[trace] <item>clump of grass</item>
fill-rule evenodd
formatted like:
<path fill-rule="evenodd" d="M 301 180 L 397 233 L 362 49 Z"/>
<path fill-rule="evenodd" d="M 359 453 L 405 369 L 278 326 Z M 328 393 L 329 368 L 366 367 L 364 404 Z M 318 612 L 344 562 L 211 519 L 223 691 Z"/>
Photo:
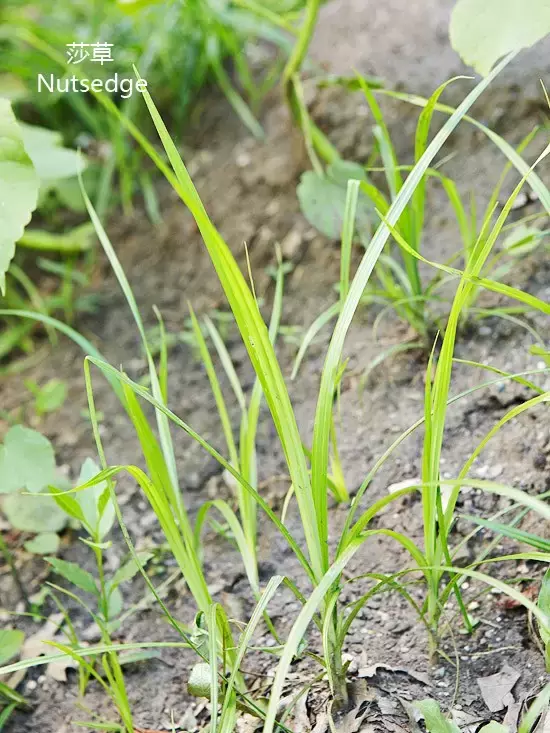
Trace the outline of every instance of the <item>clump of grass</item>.
<path fill-rule="evenodd" d="M 442 611 L 453 591 L 463 606 L 459 587 L 464 577 L 481 581 L 513 597 L 536 617 L 545 644 L 549 633 L 545 603 L 535 604 L 512 586 L 478 569 L 493 560 L 484 556 L 466 568 L 455 568 L 450 540 L 458 493 L 463 483 L 500 495 L 549 519 L 550 510 L 545 502 L 513 487 L 466 478 L 474 459 L 498 430 L 518 413 L 513 410 L 481 441 L 455 480 L 441 480 L 440 463 L 448 405 L 461 396 L 450 398 L 453 355 L 461 314 L 474 287 L 485 286 L 548 314 L 550 307 L 531 295 L 481 276 L 514 201 L 526 180 L 537 185 L 532 169 L 513 152 L 509 157 L 523 176 L 494 225 L 485 227 L 476 240 L 463 271 L 451 270 L 458 284 L 438 359 L 432 355 L 425 393 L 425 415 L 395 440 L 372 468 L 351 505 L 333 552 L 329 544 L 329 463 L 334 430 L 334 397 L 343 370 L 345 339 L 368 282 L 391 236 L 411 259 L 411 267 L 422 256 L 397 229 L 438 151 L 477 98 L 514 55 L 510 55 L 470 92 L 422 152 L 385 213 L 352 279 L 349 270 L 349 233 L 344 237 L 341 280 L 343 285 L 338 315 L 320 379 L 311 450 L 306 453 L 280 364 L 273 348 L 273 336 L 263 320 L 255 295 L 207 213 L 165 125 L 149 94 L 144 96 L 174 173 L 167 170 L 154 151 L 147 147 L 193 215 L 229 303 L 258 380 L 279 438 L 299 511 L 305 542 L 297 541 L 255 488 L 247 453 L 237 449 L 207 347 L 197 322 L 196 334 L 221 416 L 228 455 L 227 459 L 168 408 L 167 359 L 163 352 L 156 367 L 132 290 L 91 203 L 85 198 L 92 221 L 132 310 L 147 359 L 151 389 L 139 386 L 96 354 L 86 358 L 85 372 L 88 402 L 103 471 L 76 490 L 85 490 L 101 481 L 108 481 L 110 495 L 117 506 L 113 477 L 125 470 L 137 481 L 154 510 L 198 610 L 202 628 L 207 630 L 208 649 L 200 649 L 187 634 L 184 642 L 196 649 L 207 666 L 202 670 L 208 677 L 213 729 L 231 730 L 239 704 L 264 719 L 263 733 L 270 733 L 282 724 L 277 718 L 284 682 L 312 621 L 322 637 L 323 653 L 320 661 L 329 683 L 335 707 L 347 705 L 347 670 L 342 654 L 346 635 L 357 614 L 374 594 L 392 587 L 411 602 L 429 629 L 435 653 Z M 244 493 L 274 522 L 294 553 L 312 587 L 303 592 L 288 578 L 286 583 L 302 604 L 281 653 L 266 709 L 251 701 L 240 666 L 251 636 L 247 634 L 235 643 L 225 612 L 211 597 L 201 565 L 199 542 L 191 524 L 179 486 L 169 420 L 195 439 L 235 480 L 239 488 L 240 519 L 222 510 L 236 540 L 242 528 L 245 566 L 250 555 L 245 532 L 253 536 Z M 91 375 L 92 364 L 108 378 L 126 410 L 139 439 L 147 472 L 132 466 L 107 465 L 98 426 Z M 360 575 L 374 580 L 374 588 L 349 607 L 340 604 L 344 568 L 369 539 L 380 534 L 400 544 L 411 557 L 411 566 L 390 575 L 367 572 Z M 359 513 L 360 501 L 378 470 L 407 436 L 423 425 L 424 442 L 421 484 L 383 497 Z M 416 490 L 421 493 L 424 521 L 423 548 L 407 535 L 372 523 L 385 507 Z M 277 577 L 260 593 L 257 607 L 247 629 L 252 633 L 281 581 Z M 412 573 L 426 580 L 426 602 L 419 608 L 409 593 L 405 576 Z M 353 231 L 354 201 L 358 188 L 349 185 L 345 232 Z M 548 554 L 536 552 L 507 555 L 496 560 L 530 559 L 548 563 Z M 158 439 L 143 410 L 142 400 L 154 406 Z M 117 514 L 133 557 L 135 553 L 118 508 Z M 233 379 L 226 353 L 218 342 L 219 353 Z M 548 393 L 541 393 L 528 406 L 548 401 Z M 426 104 L 435 110 L 440 90 Z M 445 486 L 452 487 L 446 506 L 443 501 Z M 157 598 L 156 590 L 140 566 L 143 576 Z"/>
<path fill-rule="evenodd" d="M 103 172 L 97 186 L 97 205 L 102 216 L 113 197 L 111 192 L 114 175 L 118 176 L 120 200 L 126 212 L 132 211 L 134 195 L 141 190 L 151 217 L 158 219 L 158 205 L 149 170 L 145 167 L 142 151 L 135 147 L 109 114 L 87 96 L 79 94 L 50 96 L 36 92 L 38 74 L 49 75 L 106 78 L 115 73 L 124 78 L 132 76 L 132 63 L 137 63 L 152 87 L 163 90 L 158 103 L 177 129 L 186 122 L 201 90 L 213 80 L 250 132 L 261 139 L 263 131 L 252 110 L 278 79 L 280 67 L 291 47 L 291 36 L 275 22 L 280 16 L 274 12 L 269 20 L 259 16 L 253 4 L 241 3 L 239 8 L 208 0 L 125 3 L 103 1 L 90 4 L 80 0 L 76 2 L 45 2 L 29 8 L 14 2 L 2 10 L 3 33 L 0 37 L 1 59 L 0 72 L 18 73 L 14 104 L 24 114 L 31 108 L 42 123 L 61 132 L 66 142 L 87 141 L 103 163 Z M 93 43 L 99 39 L 112 44 L 111 62 L 100 65 L 85 58 L 79 65 L 68 63 L 65 45 L 75 42 Z M 253 45 L 259 40 L 267 42 L 274 51 L 274 61 L 262 78 L 253 72 L 245 51 L 246 44 Z M 146 123 L 135 95 L 116 101 L 125 114 L 142 126 Z M 229 63 L 234 67 L 235 84 L 227 69 Z M 286 25 L 283 12 L 279 19 Z M 295 31 L 289 21 L 287 29 Z"/>
<path fill-rule="evenodd" d="M 374 304 L 382 306 L 374 322 L 374 333 L 378 337 L 385 317 L 393 310 L 415 334 L 406 340 L 381 350 L 361 378 L 359 386 L 364 387 L 372 370 L 390 357 L 405 351 L 417 350 L 430 351 L 434 335 L 444 331 L 449 309 L 445 288 L 460 273 L 453 265 L 461 262 L 464 269 L 468 269 L 476 243 L 489 231 L 495 216 L 501 211 L 499 200 L 505 180 L 515 165 L 524 174 L 525 166 L 520 156 L 542 130 L 535 127 L 514 150 L 494 132 L 472 118 L 465 116 L 466 121 L 482 130 L 508 159 L 480 218 L 474 192 L 466 205 L 454 180 L 443 172 L 444 165 L 428 166 L 392 231 L 392 235 L 376 263 L 373 274 L 362 297 L 362 303 L 367 307 Z M 381 167 L 376 168 L 374 155 L 365 169 L 348 163 L 348 186 L 356 176 L 355 207 L 362 207 L 363 215 L 351 235 L 367 247 L 371 237 L 370 227 L 365 227 L 365 207 L 370 204 L 372 217 L 385 217 L 404 184 L 405 176 L 413 166 L 400 164 L 385 118 L 375 95 L 389 96 L 421 107 L 414 139 L 414 160 L 418 161 L 426 149 L 435 112 L 453 113 L 453 109 L 438 100 L 452 80 L 441 85 L 430 99 L 373 87 L 366 78 L 357 75 L 351 88 L 361 90 L 372 114 L 374 143 Z M 499 239 L 477 277 L 501 281 L 512 271 L 519 258 L 533 252 L 544 240 L 546 232 L 535 227 L 536 220 L 545 215 L 545 211 L 532 215 L 525 215 L 501 227 Z M 428 185 L 440 185 L 447 196 L 457 222 L 457 250 L 443 266 L 426 260 L 422 255 L 425 227 Z M 489 317 L 499 317 L 527 329 L 541 342 L 540 337 L 522 316 L 533 309 L 526 303 L 485 307 L 478 302 L 483 286 L 473 286 L 460 312 L 460 328 Z M 295 377 L 308 349 L 321 330 L 338 315 L 342 299 L 318 315 L 306 332 L 297 354 L 293 372 Z M 542 203 L 546 206 L 544 186 L 536 174 L 532 172 L 531 183 Z M 421 261 L 435 266 L 435 275 L 421 275 L 419 268 Z M 307 197 L 302 193 L 301 202 L 307 218 L 315 224 Z M 371 174 L 383 171 L 386 187 L 375 184 Z M 321 197 L 323 180 L 329 177 L 330 166 L 325 173 L 322 169 L 317 180 Z M 318 169 L 320 163 L 313 158 L 314 168 Z M 407 247 L 401 246 L 399 240 L 407 242 Z M 342 291 L 342 277 L 337 288 Z"/>

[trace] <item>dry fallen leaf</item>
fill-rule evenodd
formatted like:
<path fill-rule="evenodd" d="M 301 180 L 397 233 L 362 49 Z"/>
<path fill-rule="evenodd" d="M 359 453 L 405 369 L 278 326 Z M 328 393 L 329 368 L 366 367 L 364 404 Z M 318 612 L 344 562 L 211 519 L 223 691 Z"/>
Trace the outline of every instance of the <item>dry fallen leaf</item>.
<path fill-rule="evenodd" d="M 417 671 L 406 668 L 396 667 L 380 663 L 376 663 L 371 665 L 360 668 L 357 675 L 358 678 L 372 678 L 381 670 L 389 672 L 405 674 L 423 684 L 431 687 L 431 683 L 428 675 Z"/>
<path fill-rule="evenodd" d="M 514 699 L 512 693 L 513 688 L 521 676 L 519 672 L 508 665 L 504 665 L 500 671 L 493 675 L 482 678 L 477 678 L 477 682 L 480 688 L 483 699 L 488 708 L 492 712 L 498 712 L 509 706 L 514 704 Z"/>
<path fill-rule="evenodd" d="M 44 625 L 37 632 L 26 639 L 21 649 L 20 659 L 28 659 L 45 655 L 50 655 L 56 651 L 52 646 L 46 643 L 53 640 L 64 643 L 67 641 L 65 637 L 59 635 L 59 628 L 63 621 L 63 615 L 61 613 L 50 616 Z M 70 668 L 77 668 L 77 662 L 70 658 L 65 658 L 54 662 L 50 662 L 46 667 L 46 676 L 60 682 L 67 682 L 67 677 L 66 671 Z M 14 688 L 20 683 L 26 674 L 26 669 L 15 673 L 10 679 L 9 684 Z"/>

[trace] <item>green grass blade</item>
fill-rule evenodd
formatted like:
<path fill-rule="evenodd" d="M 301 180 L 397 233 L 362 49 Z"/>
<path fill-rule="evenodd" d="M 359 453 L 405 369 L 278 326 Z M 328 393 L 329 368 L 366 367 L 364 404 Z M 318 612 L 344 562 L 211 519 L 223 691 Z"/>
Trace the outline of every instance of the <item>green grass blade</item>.
<path fill-rule="evenodd" d="M 204 321 L 210 337 L 215 347 L 223 367 L 231 386 L 240 408 L 243 412 L 246 411 L 246 400 L 241 386 L 240 381 L 233 364 L 232 360 L 223 340 L 218 330 L 212 321 L 208 316 L 204 316 Z"/>
<path fill-rule="evenodd" d="M 550 553 L 550 541 L 544 539 L 544 538 L 534 534 L 511 526 L 477 517 L 472 515 L 461 515 L 466 519 L 482 527 L 484 527 L 500 535 L 506 536 L 514 541 L 527 544 L 543 552 Z"/>
<path fill-rule="evenodd" d="M 162 401 L 162 391 L 139 310 L 132 290 L 125 273 L 113 247 L 93 206 L 84 188 L 81 175 L 79 174 L 80 189 L 89 215 L 101 244 L 127 301 L 141 338 L 143 347 L 147 360 L 153 395 L 158 401 Z M 168 421 L 164 415 L 157 410 L 155 414 L 163 453 L 173 486 L 173 494 L 176 506 L 181 517 L 185 514 L 182 496 L 180 491 L 174 452 Z"/>
<path fill-rule="evenodd" d="M 148 390 L 132 381 L 129 377 L 102 360 L 98 360 L 93 357 L 87 357 L 88 361 L 98 367 L 105 375 L 109 375 L 120 383 L 129 387 L 136 395 L 150 403 L 154 407 L 164 413 L 168 419 L 188 434 L 243 486 L 243 488 L 253 496 L 255 501 L 262 509 L 283 535 L 310 579 L 314 580 L 314 573 L 299 545 L 259 493 L 253 488 L 233 466 L 229 463 L 205 440 L 195 431 L 166 407 L 155 399 Z"/>
<path fill-rule="evenodd" d="M 296 494 L 305 532 L 307 545 L 314 572 L 319 579 L 323 573 L 322 544 L 319 539 L 317 525 L 312 519 L 316 515 L 310 489 L 310 480 L 294 413 L 285 383 L 270 340 L 268 331 L 259 311 L 253 295 L 230 250 L 208 217 L 180 156 L 149 94 L 145 90 L 144 98 L 178 180 L 178 192 L 194 217 L 230 305 L 253 366 L 262 384 L 262 388 L 281 442 Z"/>
<path fill-rule="evenodd" d="M 330 423 L 332 410 L 332 400 L 335 381 L 342 355 L 345 339 L 352 320 L 374 267 L 390 235 L 390 230 L 385 224 L 381 224 L 368 247 L 350 286 L 350 290 L 340 313 L 328 350 L 323 370 L 315 417 L 312 453 L 312 489 L 318 528 L 317 532 L 322 548 L 323 567 L 328 567 L 326 478 L 329 454 Z M 497 65 L 494 70 L 473 89 L 433 139 L 420 160 L 416 163 L 388 212 L 387 221 L 394 227 L 410 200 L 418 184 L 448 137 L 470 107 L 512 58 L 512 53 Z"/>
<path fill-rule="evenodd" d="M 226 690 L 226 696 L 223 703 L 220 718 L 220 727 L 222 726 L 229 711 L 230 696 L 235 684 L 236 673 L 235 670 L 240 668 L 248 647 L 255 631 L 262 619 L 269 603 L 275 594 L 280 585 L 283 580 L 283 576 L 273 576 L 270 580 L 258 602 L 248 623 L 240 638 L 235 660 L 234 670 L 228 680 Z"/>
<path fill-rule="evenodd" d="M 341 242 L 340 288 L 340 301 L 343 302 L 347 296 L 349 288 L 351 264 L 351 257 L 359 190 L 359 181 L 355 180 L 348 180 L 343 222 Z"/>
<path fill-rule="evenodd" d="M 256 555 L 254 549 L 250 551 L 245 534 L 234 512 L 224 500 L 211 500 L 202 505 L 197 515 L 195 526 L 195 535 L 198 546 L 203 526 L 211 509 L 215 509 L 220 513 L 227 523 L 239 549 L 250 585 L 255 592 L 259 592 L 259 584 L 256 561 Z"/>
<path fill-rule="evenodd" d="M 193 310 L 189 305 L 192 327 L 201 358 L 205 367 L 217 408 L 221 423 L 227 447 L 230 462 L 239 470 L 239 458 L 233 435 L 233 430 L 219 381 L 207 346 L 199 324 Z"/>
<path fill-rule="evenodd" d="M 429 99 L 427 104 L 421 111 L 417 125 L 415 137 L 415 162 L 419 161 L 426 150 L 428 143 L 429 132 L 436 105 L 441 95 L 450 84 L 459 79 L 464 79 L 468 77 L 455 77 L 445 82 L 439 86 Z M 426 193 L 426 178 L 423 178 L 419 183 L 413 196 L 412 203 L 414 222 L 414 227 L 410 234 L 414 234 L 414 238 L 411 243 L 413 247 L 416 251 L 420 251 L 422 233 L 424 228 L 425 203 Z"/>
<path fill-rule="evenodd" d="M 319 315 L 309 327 L 304 336 L 294 363 L 291 375 L 291 379 L 295 379 L 302 362 L 310 346 L 320 331 L 333 319 L 339 314 L 340 308 L 340 303 L 335 303 Z"/>
<path fill-rule="evenodd" d="M 308 627 L 319 607 L 324 601 L 327 593 L 346 565 L 361 546 L 362 541 L 356 541 L 345 550 L 342 555 L 327 571 L 315 588 L 301 610 L 292 627 L 279 662 L 271 689 L 269 703 L 264 724 L 263 733 L 273 733 L 276 723 L 276 717 L 281 696 L 287 679 L 290 666 L 306 633 Z"/>

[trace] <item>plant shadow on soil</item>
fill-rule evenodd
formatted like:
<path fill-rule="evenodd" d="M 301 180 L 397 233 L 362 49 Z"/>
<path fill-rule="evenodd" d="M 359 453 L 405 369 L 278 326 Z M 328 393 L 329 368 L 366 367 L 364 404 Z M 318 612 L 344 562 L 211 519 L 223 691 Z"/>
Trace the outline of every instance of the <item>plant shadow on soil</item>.
<path fill-rule="evenodd" d="M 244 267 L 243 241 L 247 241 L 256 288 L 270 303 L 272 291 L 265 269 L 275 263 L 275 241 L 295 266 L 285 285 L 283 324 L 305 326 L 334 299 L 339 263 L 338 245 L 321 237 L 302 219 L 294 188 L 306 161 L 279 100 L 269 101 L 263 118 L 268 142 L 260 144 L 247 136 L 222 101 L 208 99 L 199 130 L 189 135 L 186 160 L 209 213 Z M 381 669 L 369 678 L 368 711 L 360 730 L 410 730 L 400 701 L 433 697 L 481 722 L 492 717 L 482 701 L 476 678 L 494 674 L 506 663 L 522 673 L 514 691 L 516 702 L 537 691 L 545 678 L 543 661 L 529 633 L 525 613 L 504 607 L 501 598 L 471 583 L 465 598 L 478 604 L 473 615 L 480 621 L 472 637 L 462 636 L 453 603 L 449 606 L 442 648 L 459 667 L 458 683 L 454 667 L 441 658 L 430 668 L 426 634 L 410 606 L 397 594 L 378 595 L 353 624 L 346 646 L 354 670 L 364 679 L 376 664 L 411 670 L 417 675 Z M 198 312 L 227 306 L 190 215 L 168 187 L 160 185 L 163 225 L 154 230 L 141 212 L 108 228 L 147 323 L 154 326 L 153 303 L 160 308 L 169 331 L 181 331 L 189 299 Z M 400 356 L 374 372 L 362 397 L 358 397 L 358 376 L 382 347 L 372 336 L 372 315 L 362 310 L 350 332 L 346 350 L 350 360 L 341 398 L 340 447 L 349 486 L 354 491 L 383 450 L 422 414 L 425 362 L 413 355 Z M 170 710 L 184 731 L 208 719 L 203 705 L 188 697 L 185 682 L 194 658 L 191 653 L 168 649 L 162 656 L 127 668 L 127 683 L 136 725 L 155 730 L 170 730 Z M 546 456 L 550 448 L 550 426 L 545 410 L 540 409 L 514 419 L 493 439 L 472 468 L 471 476 L 496 479 L 538 493 L 547 484 Z M 59 463 L 74 477 L 84 457 L 95 454 L 90 427 L 80 411 L 86 407 L 81 354 L 73 344 L 64 340 L 28 375 L 40 384 L 55 375 L 68 381 L 71 397 L 58 413 L 46 417 L 42 427 L 56 448 Z M 479 391 L 452 406 L 449 412 L 442 469 L 444 476 L 453 477 L 485 434 L 527 392 L 510 382 Z M 122 364 L 133 379 L 145 375 L 146 369 L 129 311 L 112 275 L 102 259 L 95 284 L 103 303 L 97 316 L 84 318 L 77 326 L 97 344 L 112 364 Z M 77 707 L 77 691 L 71 671 L 68 684 L 56 682 L 37 669 L 30 671 L 21 689 L 31 702 L 31 710 L 14 715 L 5 733 L 79 731 L 70 721 L 90 717 Z M 179 344 L 170 351 L 170 407 L 217 447 L 223 442 L 206 376 L 188 345 Z M 319 91 L 305 87 L 312 114 L 345 156 L 366 159 L 370 148 L 371 124 L 360 98 L 335 89 Z M 532 336 L 509 323 L 492 319 L 460 338 L 456 355 L 514 372 L 536 367 L 536 360 L 528 354 Z M 447 167 L 465 193 L 473 185 L 481 203 L 487 200 L 505 161 L 499 152 L 469 126 L 463 123 L 443 152 L 454 154 Z M 537 97 L 503 77 L 473 112 L 513 143 L 541 120 Z M 238 553 L 224 540 L 211 532 L 205 546 L 205 570 L 214 593 L 238 620 L 247 620 L 253 606 Z M 192 516 L 206 498 L 229 494 L 218 465 L 180 432 L 174 434 L 182 485 Z M 140 455 L 135 436 L 100 375 L 94 379 L 108 461 L 118 464 L 135 463 Z M 259 474 L 265 496 L 279 511 L 288 487 L 273 425 L 265 411 L 258 437 Z M 314 346 L 290 390 L 300 426 L 307 441 L 311 434 L 317 388 L 326 346 L 325 337 Z M 420 475 L 422 433 L 417 430 L 382 468 L 364 496 L 368 504 L 385 494 L 389 485 Z M 431 187 L 425 255 L 442 262 L 459 247 L 457 231 L 442 192 Z M 122 475 L 117 489 L 126 523 L 137 545 L 163 542 L 152 513 L 135 485 Z M 299 565 L 274 528 L 261 517 L 258 554 L 265 576 L 282 572 L 306 586 Z M 393 571 L 409 566 L 404 550 L 387 538 L 373 538 L 350 564 L 345 574 Z M 116 638 L 125 642 L 176 638 L 155 608 L 137 613 Z M 408 498 L 381 515 L 379 524 L 422 541 L 422 516 L 419 501 Z M 403 160 L 410 160 L 417 111 L 401 104 L 385 103 L 391 130 Z M 514 283 L 545 299 L 550 296 L 550 261 L 541 252 L 514 272 Z M 495 496 L 471 491 L 461 497 L 460 512 L 487 517 L 505 504 Z M 269 611 L 284 639 L 299 606 L 283 591 L 273 598 Z M 440 38 L 424 50 L 428 69 L 412 92 L 429 93 L 442 79 L 432 61 L 447 41 Z M 191 623 L 194 611 L 191 597 L 180 582 L 166 598 L 171 611 L 182 621 Z M 235 328 L 229 329 L 228 343 L 245 388 L 252 385 L 253 374 Z M 8 411 L 22 402 L 22 377 L 10 377 L 0 387 L 2 407 Z M 453 395 L 491 377 L 461 365 L 453 372 Z M 22 575 L 32 594 L 44 580 L 40 560 L 20 557 Z M 255 653 L 245 659 L 245 668 L 259 675 L 271 675 L 277 659 Z M 289 692 L 319 671 L 305 660 L 294 665 Z M 315 685 L 306 703 L 313 724 L 326 699 L 326 688 Z M 384 346 L 404 338 L 404 328 L 390 317 L 379 337 Z M 495 566 L 490 570 L 501 577 L 538 575 L 535 566 Z M 85 706 L 109 718 L 102 693 L 91 684 Z M 15 609 L 17 598 L 7 573 L 1 576 L 2 607 Z M 62 556 L 86 564 L 86 550 L 69 535 Z M 278 348 L 285 374 L 289 376 L 295 348 L 281 337 Z M 490 538 L 482 533 L 468 546 L 463 562 L 476 558 Z M 124 593 L 127 605 L 137 603 L 147 592 L 139 579 Z M 333 507 L 331 536 L 335 538 L 345 516 L 345 507 Z M 406 52 L 402 65 L 397 64 L 391 83 L 408 82 Z M 116 565 L 126 551 L 118 532 L 109 561 Z M 91 642 L 90 620 L 76 612 L 77 626 Z M 300 537 L 297 510 L 293 505 L 287 519 L 290 530 Z M 359 596 L 364 585 L 356 584 L 343 591 L 345 601 Z M 455 540 L 468 533 L 473 526 L 460 519 L 455 529 Z M 449 99 L 456 103 L 470 82 L 458 82 Z M 548 337 L 548 325 L 538 316 L 532 319 L 543 337 Z M 331 17 L 327 12 L 318 31 L 321 40 Z M 526 84 L 538 76 L 523 66 Z M 158 583 L 173 569 L 168 558 Z M 540 523 L 529 526 L 543 535 L 549 531 Z M 320 639 L 312 632 L 310 646 L 318 649 Z M 24 621 L 23 626 L 30 634 L 38 628 Z M 420 585 L 411 592 L 421 599 Z M 322 56 L 318 41 L 313 53 Z"/>

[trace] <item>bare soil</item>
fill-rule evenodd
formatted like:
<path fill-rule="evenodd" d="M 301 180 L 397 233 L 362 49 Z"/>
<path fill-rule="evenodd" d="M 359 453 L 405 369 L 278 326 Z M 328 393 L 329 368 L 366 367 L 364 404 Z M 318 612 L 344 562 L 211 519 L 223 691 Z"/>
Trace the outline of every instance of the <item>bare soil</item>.
<path fill-rule="evenodd" d="M 307 224 L 300 212 L 294 189 L 307 160 L 278 98 L 269 99 L 263 114 L 266 142 L 252 140 L 223 100 L 208 98 L 185 147 L 187 163 L 209 213 L 244 268 L 244 241 L 248 246 L 257 290 L 265 299 L 267 312 L 272 296 L 272 282 L 265 269 L 274 264 L 276 242 L 295 267 L 286 280 L 283 325 L 305 327 L 334 300 L 339 264 L 338 243 L 327 241 Z M 491 714 L 482 699 L 477 680 L 509 666 L 521 673 L 512 693 L 516 704 L 538 691 L 547 677 L 525 613 L 473 583 L 465 592 L 478 624 L 472 637 L 463 634 L 452 602 L 446 612 L 441 656 L 430 664 L 426 633 L 411 607 L 397 593 L 375 597 L 355 623 L 346 643 L 362 715 L 341 721 L 341 731 L 411 731 L 404 701 L 434 696 L 446 710 L 461 711 L 470 731 L 506 712 Z M 446 31 L 451 1 L 377 3 L 360 0 L 337 0 L 325 6 L 311 55 L 338 74 L 351 73 L 353 68 L 385 78 L 389 85 L 425 95 L 450 76 L 465 72 L 448 43 Z M 156 324 L 152 306 L 159 306 L 170 332 L 181 332 L 189 300 L 198 312 L 228 308 L 191 216 L 167 186 L 159 184 L 163 223 L 155 230 L 141 210 L 126 220 L 114 217 L 108 229 L 148 325 Z M 358 394 L 358 378 L 382 348 L 409 337 L 404 326 L 388 316 L 377 340 L 371 331 L 375 311 L 361 310 L 350 332 L 345 353 L 350 359 L 341 397 L 340 450 L 350 490 L 356 490 L 379 455 L 422 414 L 425 359 L 416 353 L 395 358 L 374 372 L 364 393 Z M 159 658 L 128 667 L 127 683 L 136 726 L 157 731 L 169 730 L 172 711 L 179 730 L 194 730 L 207 720 L 205 706 L 187 695 L 186 681 L 194 655 L 169 648 Z M 493 478 L 537 494 L 547 486 L 550 427 L 546 410 L 525 413 L 501 430 L 473 466 L 471 477 Z M 92 431 L 82 412 L 86 406 L 80 350 L 63 339 L 28 375 L 41 384 L 55 375 L 69 382 L 70 399 L 39 426 L 56 447 L 59 464 L 74 478 L 84 458 L 95 455 Z M 513 144 L 545 117 L 537 80 L 549 69 L 544 44 L 521 58 L 488 92 L 473 112 Z M 101 301 L 99 314 L 79 320 L 78 328 L 96 343 L 108 360 L 138 379 L 147 371 L 130 313 L 108 265 L 100 258 L 94 287 Z M 528 396 L 524 389 L 503 381 L 455 403 L 449 413 L 443 462 L 444 476 L 453 477 L 482 438 L 505 413 Z M 5 732 L 67 733 L 79 730 L 72 721 L 91 718 L 79 708 L 74 672 L 64 684 L 31 669 L 20 688 L 32 707 L 12 717 Z M 346 157 L 364 161 L 370 152 L 373 124 L 360 97 L 334 88 L 321 91 L 305 84 L 312 115 Z M 213 444 L 223 446 L 221 430 L 205 373 L 189 346 L 180 343 L 170 351 L 170 407 Z M 514 372 L 538 366 L 528 351 L 532 335 L 512 324 L 493 318 L 461 335 L 456 355 Z M 480 207 L 486 202 L 504 164 L 503 156 L 477 131 L 464 123 L 443 151 L 454 154 L 445 167 L 464 193 L 474 190 Z M 239 556 L 223 539 L 211 532 L 206 542 L 205 567 L 213 592 L 238 620 L 247 620 L 253 605 Z M 180 431 L 174 434 L 183 493 L 193 516 L 208 497 L 230 495 L 217 464 Z M 114 464 L 142 464 L 136 437 L 103 378 L 96 376 L 97 407 L 104 413 L 102 430 L 108 461 Z M 264 413 L 258 438 L 260 481 L 270 504 L 279 511 L 288 488 L 284 462 L 269 415 Z M 290 391 L 305 442 L 311 437 L 317 390 L 328 334 L 313 347 Z M 363 498 L 365 506 L 384 495 L 391 484 L 420 476 L 422 433 L 417 430 L 382 467 Z M 424 249 L 426 256 L 444 262 L 460 245 L 453 216 L 440 189 L 432 187 Z M 138 546 L 163 543 L 154 515 L 136 485 L 122 475 L 117 486 L 127 526 Z M 265 580 L 275 572 L 288 574 L 307 592 L 307 584 L 292 553 L 268 521 L 261 520 L 259 553 Z M 411 565 L 405 551 L 388 537 L 371 540 L 346 569 L 347 578 L 366 572 L 396 571 Z M 119 641 L 177 640 L 157 608 L 138 612 L 117 634 Z M 386 100 L 384 107 L 401 160 L 411 162 L 417 109 Z M 422 544 L 422 516 L 419 501 L 409 499 L 393 505 L 378 521 L 379 526 L 402 531 Z M 534 260 L 519 263 L 512 282 L 545 300 L 550 296 L 549 258 L 540 251 Z M 320 725 L 328 694 L 324 683 L 314 686 L 294 727 L 296 732 Z M 473 489 L 461 497 L 460 513 L 489 516 L 505 503 Z M 272 601 L 271 615 L 284 639 L 299 607 L 283 590 Z M 536 565 L 501 565 L 486 569 L 499 577 L 516 578 L 524 591 L 541 575 Z M 173 613 L 184 622 L 193 621 L 193 601 L 181 582 L 176 584 L 166 599 Z M 30 399 L 18 375 L 0 385 L 2 409 L 9 411 Z M 237 331 L 230 326 L 227 336 L 230 352 L 248 389 L 253 375 Z M 44 582 L 43 562 L 20 552 L 17 559 L 31 594 Z M 458 394 L 491 377 L 478 369 L 456 366 L 451 393 Z M 98 687 L 92 684 L 83 704 L 103 717 L 115 719 Z M 319 671 L 305 659 L 297 664 L 288 688 L 296 690 Z M 0 605 L 11 610 L 19 607 L 9 574 L 1 572 Z M 68 532 L 62 556 L 89 564 L 85 548 Z M 277 345 L 284 371 L 289 376 L 296 348 L 288 334 Z M 259 675 L 272 675 L 276 658 L 257 654 L 245 666 Z M 466 545 L 463 561 L 477 557 L 491 538 L 483 532 Z M 124 594 L 129 607 L 148 593 L 138 579 Z M 472 82 L 457 80 L 446 98 L 451 104 L 463 97 Z M 345 517 L 346 507 L 333 505 L 331 533 L 334 539 Z M 114 568 L 126 552 L 121 536 L 117 532 L 110 560 Z M 75 610 L 76 627 L 92 642 L 91 621 Z M 343 598 L 358 598 L 365 583 L 347 585 Z M 300 537 L 296 506 L 291 506 L 288 528 Z M 174 570 L 165 554 L 155 583 Z M 466 535 L 473 525 L 459 519 L 454 540 Z M 536 316 L 530 320 L 547 339 L 548 323 Z M 548 535 L 548 528 L 531 521 L 530 529 Z M 311 632 L 310 649 L 319 651 L 319 637 Z M 21 625 L 31 634 L 39 627 L 25 620 Z M 518 705 L 508 712 L 512 731 Z M 424 590 L 418 585 L 411 593 L 420 601 Z M 496 552 L 513 547 L 504 542 Z"/>

